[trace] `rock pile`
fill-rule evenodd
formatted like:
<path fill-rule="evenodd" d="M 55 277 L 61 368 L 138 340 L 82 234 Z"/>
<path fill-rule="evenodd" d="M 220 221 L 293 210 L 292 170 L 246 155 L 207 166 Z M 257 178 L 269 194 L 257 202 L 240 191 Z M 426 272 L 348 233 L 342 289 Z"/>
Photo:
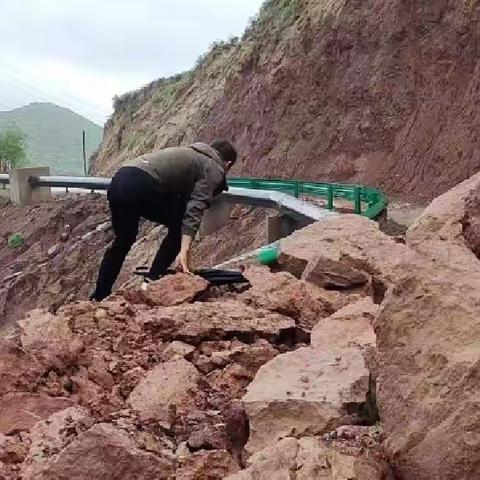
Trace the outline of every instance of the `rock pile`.
<path fill-rule="evenodd" d="M 54 313 L 34 309 L 19 322 L 16 333 L 0 342 L 0 480 L 92 479 L 108 476 L 114 479 L 245 480 L 276 479 L 387 480 L 480 479 L 478 388 L 478 366 L 480 362 L 480 264 L 477 255 L 477 203 L 480 175 L 437 200 L 411 228 L 403 245 L 381 233 L 375 223 L 355 215 L 346 215 L 309 226 L 282 241 L 280 263 L 272 270 L 250 265 L 245 272 L 249 287 L 211 287 L 200 278 L 179 274 L 150 285 L 146 292 L 128 287 L 101 303 L 81 302 L 67 304 Z"/>
<path fill-rule="evenodd" d="M 219 479 L 239 472 L 247 456 L 243 448 L 249 441 L 248 452 L 264 446 L 259 440 L 263 422 L 276 411 L 253 414 L 257 384 L 262 384 L 262 376 L 275 375 L 277 365 L 286 365 L 295 376 L 305 354 L 311 357 L 310 348 L 323 349 L 322 331 L 313 326 L 350 302 L 349 294 L 324 290 L 286 273 L 274 274 L 264 267 L 251 267 L 245 272 L 251 283 L 250 288 L 212 288 L 200 278 L 179 274 L 151 284 L 146 292 L 132 288 L 123 290 L 101 303 L 79 302 L 68 304 L 53 314 L 44 310 L 33 310 L 19 322 L 17 332 L 0 343 L 0 479 L 100 478 L 105 475 L 120 479 L 142 478 Z M 338 359 L 338 366 L 329 367 L 329 361 L 343 355 L 341 342 L 305 368 L 298 382 L 292 377 L 292 400 L 305 394 L 310 403 L 297 423 L 304 426 L 298 433 L 320 434 L 350 423 L 372 423 L 366 408 L 370 377 L 364 365 L 363 349 L 373 336 L 369 320 L 365 316 L 366 338 L 352 358 Z M 334 381 L 325 406 L 319 387 L 317 365 Z M 287 407 L 290 399 L 283 390 L 291 387 L 286 384 L 271 392 L 274 402 L 282 399 Z M 292 432 L 286 421 L 274 431 L 277 438 Z M 335 372 L 344 368 L 349 372 L 338 381 L 334 380 Z M 323 427 L 312 428 L 317 419 L 325 418 Z M 308 409 L 317 412 L 317 418 L 307 419 Z M 311 334 L 316 340 L 315 346 L 308 347 Z M 266 372 L 256 376 L 263 365 Z"/>

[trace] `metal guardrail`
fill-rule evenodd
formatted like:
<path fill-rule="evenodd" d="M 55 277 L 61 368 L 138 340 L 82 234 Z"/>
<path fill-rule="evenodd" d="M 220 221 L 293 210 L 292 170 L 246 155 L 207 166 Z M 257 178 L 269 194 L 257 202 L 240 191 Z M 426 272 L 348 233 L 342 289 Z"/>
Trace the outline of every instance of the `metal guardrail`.
<path fill-rule="evenodd" d="M 335 210 L 334 201 L 336 198 L 351 201 L 353 204 L 353 210 L 356 214 L 360 214 L 372 219 L 377 218 L 381 213 L 385 211 L 388 205 L 388 201 L 384 193 L 375 188 L 359 185 L 355 185 L 332 183 L 324 183 L 289 180 L 276 180 L 241 178 L 230 178 L 228 184 L 233 187 L 274 191 L 278 191 L 292 195 L 296 197 L 305 196 L 321 197 L 326 199 L 326 208 L 329 210 Z M 366 208 L 362 209 L 364 204 L 366 204 Z"/>
<path fill-rule="evenodd" d="M 386 196 L 378 189 L 366 186 L 331 183 L 308 182 L 292 180 L 258 179 L 248 178 L 229 178 L 228 182 L 229 186 L 240 189 L 263 190 L 288 194 L 294 197 L 309 196 L 325 198 L 327 210 L 335 210 L 334 199 L 344 199 L 352 202 L 354 212 L 372 219 L 376 218 L 386 210 L 388 203 Z M 101 177 L 44 176 L 39 177 L 32 177 L 28 180 L 32 186 L 43 186 L 67 188 L 83 188 L 91 190 L 107 190 L 111 178 Z M 8 175 L 0 174 L 0 184 L 9 184 Z"/>

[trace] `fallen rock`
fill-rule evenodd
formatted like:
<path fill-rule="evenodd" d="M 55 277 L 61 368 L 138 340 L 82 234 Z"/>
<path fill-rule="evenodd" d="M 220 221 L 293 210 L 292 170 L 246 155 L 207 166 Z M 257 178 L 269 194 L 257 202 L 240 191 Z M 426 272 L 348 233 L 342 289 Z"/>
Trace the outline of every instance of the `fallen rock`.
<path fill-rule="evenodd" d="M 67 318 L 61 315 L 54 315 L 48 312 L 37 310 L 33 310 L 26 315 L 26 317 L 18 322 L 21 329 L 21 342 L 24 349 L 28 352 L 32 354 L 44 364 L 47 368 L 54 368 L 58 370 L 63 370 L 73 362 L 83 348 L 82 342 L 74 336 L 69 326 Z"/>
<path fill-rule="evenodd" d="M 223 301 L 189 304 L 164 308 L 153 309 L 143 313 L 138 317 L 146 330 L 150 331 L 157 337 L 168 340 L 178 339 L 197 346 L 202 340 L 219 340 L 236 336 L 253 340 L 256 336 L 274 341 L 289 332 L 293 332 L 295 321 L 290 318 L 264 310 L 256 309 L 247 306 L 241 302 L 231 300 Z"/>
<path fill-rule="evenodd" d="M 247 462 L 248 469 L 226 478 L 229 480 L 290 480 L 294 478 L 298 480 L 314 480 L 318 479 L 343 480 L 393 480 L 393 476 L 386 463 L 376 452 L 358 448 L 345 449 L 341 444 L 327 444 L 319 438 L 286 438 L 253 455 Z"/>
<path fill-rule="evenodd" d="M 321 256 L 317 256 L 308 263 L 302 275 L 303 279 L 313 284 L 323 288 L 340 289 L 350 289 L 359 287 L 365 285 L 369 282 L 369 277 L 364 273 L 341 262 L 332 260 Z"/>
<path fill-rule="evenodd" d="M 198 295 L 208 289 L 209 283 L 204 279 L 200 277 L 181 273 L 165 276 L 159 280 L 149 284 L 144 294 L 148 303 L 157 306 L 173 306 L 193 301 Z"/>
<path fill-rule="evenodd" d="M 213 425 L 205 424 L 199 426 L 193 430 L 187 442 L 189 448 L 193 451 L 201 450 L 226 449 L 228 448 L 228 440 L 224 424 L 219 424 Z"/>
<path fill-rule="evenodd" d="M 47 256 L 51 259 L 57 255 L 59 253 L 60 249 L 60 244 L 56 244 L 54 245 L 48 249 L 47 254 Z"/>
<path fill-rule="evenodd" d="M 215 352 L 202 363 L 202 357 L 198 361 L 200 370 L 206 373 L 210 372 L 206 378 L 208 385 L 215 391 L 230 398 L 240 398 L 245 394 L 247 386 L 254 378 L 259 368 L 275 357 L 279 352 L 265 340 L 258 340 L 254 345 L 245 345 L 234 347 L 228 351 Z"/>
<path fill-rule="evenodd" d="M 312 331 L 311 338 L 311 347 L 321 350 L 329 349 L 340 352 L 353 348 L 357 348 L 366 353 L 371 349 L 375 347 L 376 338 L 373 329 L 374 323 L 379 313 L 380 309 L 378 305 L 374 304 L 371 298 L 364 298 L 341 309 L 323 321 L 318 323 Z"/>
<path fill-rule="evenodd" d="M 468 271 L 478 255 L 480 247 L 479 227 L 480 187 L 480 174 L 477 174 L 434 200 L 408 230 L 406 235 L 407 245 L 425 257 L 447 265 L 451 265 L 451 259 L 455 258 L 456 268 L 463 268 Z"/>
<path fill-rule="evenodd" d="M 370 374 L 365 357 L 368 349 L 373 349 L 375 345 L 375 337 L 369 313 L 376 310 L 370 299 L 364 299 L 358 305 L 349 307 L 322 321 L 312 331 L 312 346 L 278 356 L 260 369 L 254 380 L 249 386 L 243 401 L 250 424 L 250 438 L 246 448 L 249 453 L 258 451 L 268 446 L 273 439 L 275 441 L 283 437 L 322 434 L 344 424 L 376 421 L 374 407 L 369 405 Z"/>
<path fill-rule="evenodd" d="M 10 341 L 0 339 L 0 395 L 17 391 L 29 391 L 34 390 L 39 381 L 39 377 L 44 373 L 45 369 L 32 355 L 26 352 L 14 343 Z"/>
<path fill-rule="evenodd" d="M 65 447 L 42 461 L 41 467 L 37 469 L 26 469 L 23 478 L 25 480 L 67 480 L 71 479 L 84 480 L 89 480 L 97 478 L 109 478 L 117 480 L 132 480 L 169 479 L 173 474 L 173 466 L 170 460 L 163 456 L 146 452 L 138 448 L 134 441 L 123 431 L 109 424 L 100 423 L 94 426 L 79 435 Z"/>
<path fill-rule="evenodd" d="M 224 450 L 215 450 L 211 451 L 201 451 L 185 457 L 181 460 L 175 476 L 175 480 L 220 480 L 234 473 L 238 472 L 239 468 L 229 453 Z"/>
<path fill-rule="evenodd" d="M 69 398 L 53 397 L 43 394 L 24 392 L 4 394 L 0 399 L 1 408 L 0 411 L 0 432 L 8 435 L 16 432 L 28 430 L 40 420 L 47 418 L 53 413 L 64 409 L 73 405 L 73 401 Z"/>
<path fill-rule="evenodd" d="M 305 282 L 299 280 L 289 273 L 285 272 L 273 274 L 268 269 L 259 267 L 249 267 L 243 275 L 251 282 L 251 288 L 239 295 L 238 299 L 253 307 L 271 311 L 293 318 L 298 326 L 308 332 L 319 320 L 328 316 L 335 311 L 332 302 L 328 301 L 327 295 L 321 297 Z"/>
<path fill-rule="evenodd" d="M 29 449 L 27 445 L 21 440 L 18 435 L 12 436 L 6 436 L 0 433 L 0 462 L 7 464 L 14 465 L 20 464 L 24 461 L 27 456 Z"/>
<path fill-rule="evenodd" d="M 95 423 L 87 409 L 78 406 L 74 406 L 53 414 L 47 419 L 38 422 L 30 429 L 30 446 L 27 457 L 22 467 L 22 474 L 23 478 L 36 478 L 41 471 L 48 466 L 52 456 L 61 451 L 83 432 L 89 429 Z"/>
<path fill-rule="evenodd" d="M 163 350 L 162 355 L 162 361 L 168 361 L 177 360 L 185 357 L 189 355 L 195 351 L 195 347 L 186 343 L 178 341 L 173 341 Z"/>
<path fill-rule="evenodd" d="M 161 422 L 169 428 L 173 425 L 177 410 L 187 411 L 195 407 L 194 393 L 199 389 L 197 383 L 200 377 L 199 373 L 193 365 L 184 359 L 159 364 L 150 371 L 146 375 L 134 389 L 128 398 L 128 402 L 133 409 L 138 412 L 143 420 L 156 420 Z"/>
<path fill-rule="evenodd" d="M 408 249 L 380 231 L 377 223 L 361 216 L 345 214 L 333 217 L 324 221 L 315 223 L 294 233 L 280 242 L 280 250 L 279 267 L 284 270 L 289 271 L 299 278 L 308 273 L 317 263 L 319 254 L 325 260 L 329 260 L 339 269 L 343 268 L 338 264 L 347 266 L 361 273 L 367 274 L 372 277 L 372 293 L 375 299 L 376 303 L 380 303 L 388 286 L 394 283 L 399 274 L 397 268 L 403 264 L 410 253 Z"/>
<path fill-rule="evenodd" d="M 411 226 L 407 232 L 407 242 L 412 246 L 419 246 L 424 242 L 434 239 L 464 243 L 462 222 L 469 222 L 469 218 L 475 217 L 478 213 L 475 207 L 475 199 L 480 189 L 480 173 L 470 178 L 433 200 L 430 204 Z M 424 253 L 428 253 L 427 249 Z"/>
<path fill-rule="evenodd" d="M 378 353 L 377 402 L 387 438 L 385 444 L 393 465 L 401 477 L 422 480 L 437 478 L 448 480 L 463 478 L 474 478 L 480 470 L 480 457 L 478 453 L 480 434 L 480 414 L 477 405 L 478 379 L 478 366 L 480 362 L 480 307 L 478 294 L 480 286 L 480 264 L 466 248 L 457 245 L 449 266 L 444 263 L 447 259 L 427 265 L 414 264 L 405 269 L 403 278 L 387 294 L 375 325 Z M 463 253 L 471 257 L 472 262 L 462 261 Z"/>

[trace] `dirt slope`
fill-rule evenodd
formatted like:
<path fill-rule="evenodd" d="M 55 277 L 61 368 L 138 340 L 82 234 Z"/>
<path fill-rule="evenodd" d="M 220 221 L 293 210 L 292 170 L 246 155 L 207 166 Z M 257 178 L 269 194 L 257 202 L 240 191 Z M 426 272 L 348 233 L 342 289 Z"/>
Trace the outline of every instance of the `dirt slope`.
<path fill-rule="evenodd" d="M 0 264 L 2 268 L 0 275 L 0 330 L 23 316 L 30 309 L 44 307 L 53 311 L 70 301 L 87 299 L 93 290 L 100 261 L 105 250 L 113 238 L 106 198 L 100 195 L 59 197 L 49 203 L 21 208 L 9 204 L 0 209 Z M 196 265 L 209 267 L 263 244 L 266 230 L 265 224 L 266 212 L 259 210 L 236 209 L 234 217 L 224 228 L 196 245 L 194 260 Z M 149 264 L 155 255 L 162 233 L 161 229 L 146 221 L 117 281 L 117 287 L 125 283 L 136 284 L 140 279 L 131 273 L 137 266 Z M 13 249 L 8 246 L 8 239 L 11 233 L 21 232 L 25 239 L 24 245 Z"/>
<path fill-rule="evenodd" d="M 479 138 L 480 115 L 475 106 L 480 99 L 479 27 L 480 5 L 478 0 L 421 2 L 394 0 L 341 1 L 315 0 L 268 0 L 242 40 L 216 45 L 195 70 L 168 80 L 161 80 L 116 100 L 114 117 L 106 124 L 105 140 L 92 164 L 95 172 L 110 173 L 125 159 L 153 149 L 199 139 L 209 140 L 215 137 L 230 137 L 237 143 L 243 157 L 235 174 L 240 174 L 362 182 L 380 185 L 391 194 L 412 195 L 416 198 L 432 198 L 480 169 Z"/>

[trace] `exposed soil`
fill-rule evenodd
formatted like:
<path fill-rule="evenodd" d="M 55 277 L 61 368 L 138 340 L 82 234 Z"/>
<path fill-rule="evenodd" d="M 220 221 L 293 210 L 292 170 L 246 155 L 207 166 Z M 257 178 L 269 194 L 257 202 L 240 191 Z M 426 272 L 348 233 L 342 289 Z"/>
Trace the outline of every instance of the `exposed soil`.
<path fill-rule="evenodd" d="M 34 308 L 45 307 L 53 311 L 70 301 L 87 299 L 93 290 L 100 261 L 106 248 L 113 238 L 106 199 L 100 195 L 82 195 L 78 196 L 58 197 L 48 204 L 29 206 L 22 208 L 8 204 L 0 209 L 0 263 L 2 267 L 0 289 L 0 325 L 6 326 L 19 319 L 26 312 Z M 217 233 L 206 238 L 195 246 L 194 266 L 211 267 L 236 255 L 251 250 L 265 243 L 266 231 L 265 222 L 267 211 L 238 208 L 233 211 L 231 221 Z M 148 264 L 153 259 L 162 236 L 162 228 L 145 221 L 141 227 L 138 240 L 129 255 L 117 283 L 117 287 L 123 284 L 135 285 L 141 280 L 132 274 L 136 267 Z M 24 244 L 16 248 L 8 247 L 8 239 L 12 233 L 21 233 L 24 238 Z"/>

